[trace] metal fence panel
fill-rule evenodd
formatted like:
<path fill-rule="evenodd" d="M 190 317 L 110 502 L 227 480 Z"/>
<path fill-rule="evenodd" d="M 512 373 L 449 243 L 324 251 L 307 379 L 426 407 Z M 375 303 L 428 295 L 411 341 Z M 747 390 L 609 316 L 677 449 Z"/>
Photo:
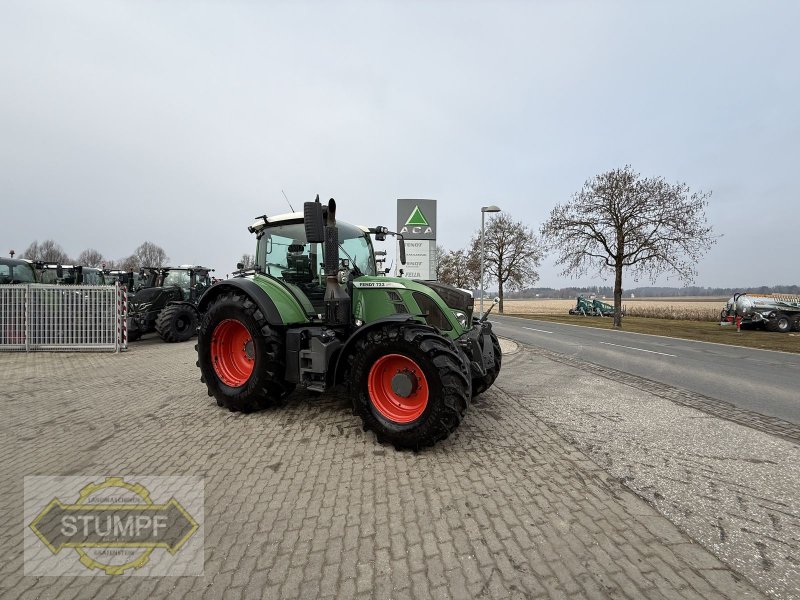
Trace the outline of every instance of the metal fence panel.
<path fill-rule="evenodd" d="M 123 289 L 118 286 L 75 286 L 27 284 L 23 285 L 0 285 L 0 350 L 35 351 L 70 351 L 93 350 L 117 351 L 126 348 L 125 329 L 124 322 L 127 316 L 127 300 Z"/>

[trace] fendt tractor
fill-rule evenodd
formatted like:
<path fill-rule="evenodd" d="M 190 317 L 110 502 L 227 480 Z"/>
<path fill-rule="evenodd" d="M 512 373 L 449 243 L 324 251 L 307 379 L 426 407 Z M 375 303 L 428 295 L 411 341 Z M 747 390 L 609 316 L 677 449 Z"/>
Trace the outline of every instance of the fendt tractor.
<path fill-rule="evenodd" d="M 720 318 L 721 322 L 735 323 L 738 317 L 740 325 L 755 327 L 762 326 L 768 330 L 774 332 L 788 333 L 793 330 L 800 331 L 800 296 L 781 294 L 770 294 L 772 295 L 739 293 L 729 299 L 725 308 L 721 310 Z"/>
<path fill-rule="evenodd" d="M 136 341 L 144 334 L 155 330 L 165 342 L 183 342 L 195 335 L 198 321 L 197 304 L 203 295 L 211 287 L 210 268 L 191 265 L 183 265 L 179 267 L 142 268 L 138 282 L 129 298 L 128 329 L 128 341 Z"/>
<path fill-rule="evenodd" d="M 347 383 L 355 412 L 380 441 L 393 444 L 397 448 L 420 449 L 444 439 L 459 426 L 473 397 L 489 388 L 500 372 L 502 357 L 499 343 L 487 319 L 473 317 L 473 294 L 442 283 L 378 275 L 371 236 L 381 242 L 389 235 L 398 236 L 401 262 L 405 262 L 404 239 L 385 227 L 361 228 L 336 220 L 336 203 L 332 198 L 326 208 L 318 201 L 305 203 L 303 213 L 259 217 L 248 230 L 257 236 L 256 264 L 253 270 L 215 284 L 201 300 L 197 350 L 201 378 L 219 405 L 234 411 L 251 412 L 282 401 L 297 386 L 319 392 Z"/>

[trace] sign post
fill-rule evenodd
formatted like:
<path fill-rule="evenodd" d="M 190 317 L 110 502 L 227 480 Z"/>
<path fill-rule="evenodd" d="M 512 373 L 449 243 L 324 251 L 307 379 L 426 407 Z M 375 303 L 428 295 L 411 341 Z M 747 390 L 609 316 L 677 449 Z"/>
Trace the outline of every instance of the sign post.
<path fill-rule="evenodd" d="M 406 251 L 405 275 L 411 279 L 429 280 L 436 279 L 436 239 L 437 227 L 436 200 L 426 199 L 397 199 L 397 231 L 404 236 Z"/>

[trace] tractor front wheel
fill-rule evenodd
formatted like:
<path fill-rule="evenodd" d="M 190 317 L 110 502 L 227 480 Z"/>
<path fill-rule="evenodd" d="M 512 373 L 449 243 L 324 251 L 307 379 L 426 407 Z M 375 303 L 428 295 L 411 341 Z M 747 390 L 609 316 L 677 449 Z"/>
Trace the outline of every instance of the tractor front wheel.
<path fill-rule="evenodd" d="M 502 352 L 499 341 L 494 332 L 490 332 L 490 337 L 493 348 L 494 360 L 494 364 L 488 368 L 485 376 L 478 378 L 474 378 L 472 382 L 472 393 L 473 397 L 483 393 L 491 387 L 499 374 L 502 363 Z M 481 348 L 485 344 L 486 336 L 481 336 L 480 342 Z"/>
<path fill-rule="evenodd" d="M 226 407 L 231 411 L 252 412 L 280 402 L 295 388 L 284 380 L 285 366 L 285 345 L 282 335 L 270 326 L 254 302 L 245 296 L 230 293 L 222 295 L 214 300 L 203 317 L 198 331 L 197 364 L 201 371 L 201 379 L 207 386 L 209 395 L 215 397 L 218 405 Z"/>
<path fill-rule="evenodd" d="M 163 341 L 171 343 L 176 342 L 183 342 L 189 340 L 195 333 L 197 329 L 198 316 L 194 307 L 186 304 L 171 304 L 162 309 L 156 320 L 155 325 L 156 330 Z"/>
<path fill-rule="evenodd" d="M 432 445 L 445 438 L 458 427 L 467 409 L 471 396 L 471 386 L 468 363 L 453 342 L 428 326 L 420 324 L 392 324 L 368 332 L 356 343 L 356 347 L 350 358 L 351 374 L 350 380 L 355 412 L 361 417 L 365 429 L 373 429 L 379 441 L 390 443 L 396 447 L 416 450 Z"/>

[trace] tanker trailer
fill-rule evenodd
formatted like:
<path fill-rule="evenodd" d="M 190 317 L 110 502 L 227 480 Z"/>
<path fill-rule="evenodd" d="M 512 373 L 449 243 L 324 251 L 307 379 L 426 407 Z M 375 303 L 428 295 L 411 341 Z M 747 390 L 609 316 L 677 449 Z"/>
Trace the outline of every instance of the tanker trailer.
<path fill-rule="evenodd" d="M 768 331 L 787 333 L 792 330 L 800 331 L 800 296 L 777 294 L 768 295 L 742 293 L 733 295 L 725 310 L 729 316 L 732 311 L 734 317 L 741 317 L 743 323 L 762 324 Z"/>

